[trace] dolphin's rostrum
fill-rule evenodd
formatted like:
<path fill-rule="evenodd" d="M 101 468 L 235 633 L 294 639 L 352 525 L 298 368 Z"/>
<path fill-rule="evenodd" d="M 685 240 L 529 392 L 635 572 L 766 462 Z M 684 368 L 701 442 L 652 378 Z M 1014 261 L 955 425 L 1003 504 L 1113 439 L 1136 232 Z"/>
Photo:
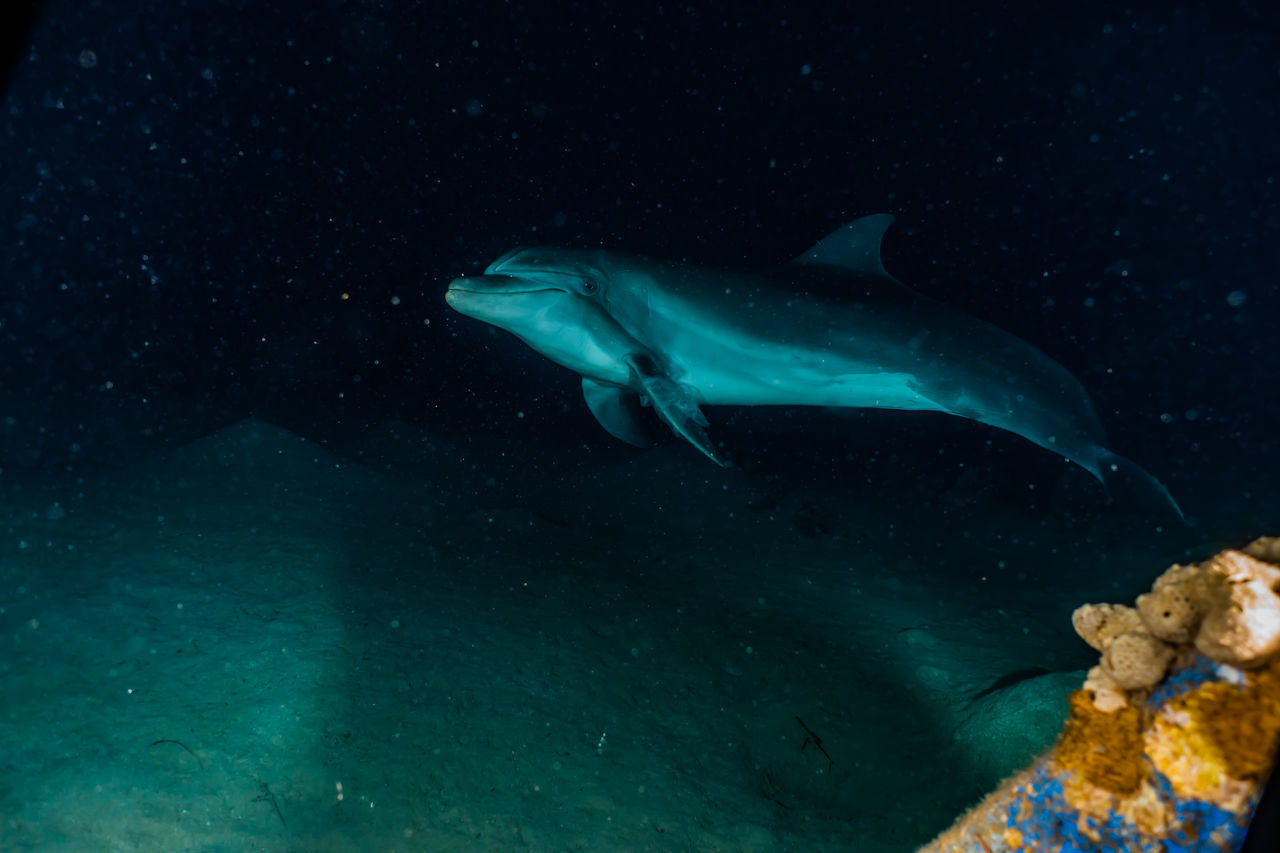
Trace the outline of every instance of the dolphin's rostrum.
<path fill-rule="evenodd" d="M 648 443 L 638 418 L 640 404 L 649 405 L 670 428 L 720 465 L 727 464 L 708 434 L 700 405 L 809 405 L 939 411 L 1009 430 L 1082 466 L 1106 485 L 1123 479 L 1177 510 L 1166 489 L 1139 466 L 1107 450 L 1104 430 L 1084 389 L 1066 369 L 1016 336 L 912 291 L 884 271 L 879 244 L 893 217 L 875 214 L 848 223 L 785 266 L 761 272 L 724 271 L 605 250 L 518 249 L 496 260 L 479 276 L 456 278 L 445 293 L 448 304 L 462 313 L 506 329 L 549 358 L 581 375 L 586 403 L 601 425 L 616 438 L 642 447 Z M 831 298 L 833 285 L 843 298 Z"/>

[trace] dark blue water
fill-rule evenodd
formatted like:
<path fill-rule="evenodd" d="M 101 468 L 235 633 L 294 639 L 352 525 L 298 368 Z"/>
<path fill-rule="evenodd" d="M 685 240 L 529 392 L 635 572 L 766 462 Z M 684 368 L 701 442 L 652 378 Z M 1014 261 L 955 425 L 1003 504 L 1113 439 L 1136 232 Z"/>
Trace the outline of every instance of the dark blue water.
<path fill-rule="evenodd" d="M 5 619 L 28 625 L 22 557 L 32 543 L 94 542 L 184 511 L 156 496 L 188 477 L 202 489 L 227 472 L 259 486 L 228 496 L 222 523 L 245 531 L 244 554 L 262 554 L 258 523 L 311 486 L 289 486 L 297 469 L 261 467 L 294 439 L 241 440 L 245 418 L 305 442 L 327 466 L 387 478 L 377 489 L 330 481 L 314 488 L 352 524 L 353 567 L 385 544 L 396 570 L 369 585 L 396 599 L 405 576 L 465 577 L 459 612 L 483 606 L 485 583 L 516 589 L 524 571 L 581 592 L 584 578 L 601 578 L 634 620 L 649 595 L 676 614 L 684 586 L 698 603 L 689 642 L 761 631 L 779 645 L 764 691 L 787 692 L 787 661 L 803 657 L 805 685 L 875 658 L 884 703 L 830 729 L 883 732 L 896 708 L 936 704 L 947 689 L 894 682 L 883 643 L 845 632 L 867 620 L 847 607 L 860 559 L 884 602 L 901 576 L 920 600 L 965 602 L 914 622 L 908 613 L 884 617 L 886 635 L 952 619 L 967 627 L 913 646 L 911 672 L 975 659 L 956 644 L 977 630 L 997 649 L 1043 629 L 1039 652 L 964 671 L 964 702 L 1011 671 L 1087 667 L 1064 616 L 1083 600 L 1130 597 L 1169 563 L 1273 532 L 1280 508 L 1280 353 L 1276 346 L 1280 265 L 1280 17 L 1263 3 L 1077 4 L 1060 13 L 968 5 L 517 4 L 464 2 L 88 3 L 51 0 L 14 65 L 0 118 L 0 477 L 9 491 Z M 735 464 L 724 472 L 658 426 L 659 448 L 637 451 L 603 433 L 583 404 L 578 378 L 509 335 L 446 308 L 444 287 L 519 245 L 605 246 L 713 266 L 760 268 L 785 262 L 846 221 L 881 211 L 897 217 L 884 245 L 885 267 L 912 288 L 1015 333 L 1065 366 L 1092 396 L 1114 448 L 1167 484 L 1191 524 L 1108 498 L 1087 473 L 1014 435 L 944 415 L 791 408 L 710 408 L 711 432 Z M 847 822 L 869 827 L 868 782 L 844 749 L 839 788 L 758 780 L 759 762 L 724 747 L 734 769 L 699 793 L 708 811 L 725 798 L 761 805 L 760 832 L 698 841 L 691 814 L 669 817 L 695 848 L 817 849 L 862 837 L 911 850 L 1006 769 L 941 757 L 974 771 L 964 791 L 936 792 L 913 776 L 893 796 L 923 783 L 919 820 L 878 835 L 841 835 Z M 761 722 L 744 705 L 751 690 L 716 695 L 713 680 L 741 678 L 739 665 L 710 652 L 699 714 L 737 701 L 735 726 L 787 726 L 868 693 L 815 694 Z M 519 643 L 590 645 L 605 631 L 563 599 Z M 528 849 L 634 849 L 656 829 L 574 848 L 587 829 L 557 830 L 553 809 L 522 842 Z M 751 616 L 768 595 L 728 594 L 804 574 L 779 553 L 806 553 L 819 588 Z M 929 763 L 954 745 L 950 721 L 915 742 L 901 764 L 938 779 Z M 42 850 L 28 801 L 2 789 L 10 836 Z M 337 850 L 357 836 L 407 843 L 408 818 L 305 842 Z M 679 665 L 617 639 L 619 659 L 645 680 Z M 1002 626 L 999 595 L 1038 601 L 1037 617 Z M 453 816 L 437 842 L 465 849 L 466 821 Z M 291 850 L 284 818 L 261 844 Z M 618 770 L 627 792 L 645 784 L 634 764 Z M 505 809 L 456 793 L 462 812 Z M 64 568 L 54 559 L 39 575 L 52 591 Z M 299 801 L 312 778 L 286 774 Z M 609 810 L 644 811 L 617 793 Z M 93 843 L 60 824 L 63 843 Z M 565 680 L 590 682 L 590 661 Z M 32 778 L 53 772 L 36 756 Z"/>

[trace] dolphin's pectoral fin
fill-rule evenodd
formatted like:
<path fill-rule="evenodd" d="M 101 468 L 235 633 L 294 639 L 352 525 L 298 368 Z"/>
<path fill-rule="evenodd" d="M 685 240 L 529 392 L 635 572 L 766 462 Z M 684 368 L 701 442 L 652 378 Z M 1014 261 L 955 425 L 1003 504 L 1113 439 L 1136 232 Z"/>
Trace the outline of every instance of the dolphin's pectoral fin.
<path fill-rule="evenodd" d="M 707 419 L 700 411 L 694 398 L 688 389 L 669 377 L 656 365 L 651 357 L 645 354 L 632 354 L 625 359 L 640 383 L 648 402 L 659 416 L 676 434 L 689 442 L 718 465 L 726 468 L 729 464 L 719 452 L 706 433 Z"/>
<path fill-rule="evenodd" d="M 647 447 L 651 444 L 638 417 L 639 404 L 634 391 L 602 383 L 584 377 L 582 381 L 583 394 L 588 407 L 599 423 L 613 436 L 629 444 L 639 447 Z"/>
<path fill-rule="evenodd" d="M 723 467 L 728 467 L 729 463 L 719 452 L 704 429 L 708 422 L 684 389 L 677 383 L 665 377 L 645 381 L 646 387 L 656 413 L 675 433 L 693 445 L 715 463 Z"/>

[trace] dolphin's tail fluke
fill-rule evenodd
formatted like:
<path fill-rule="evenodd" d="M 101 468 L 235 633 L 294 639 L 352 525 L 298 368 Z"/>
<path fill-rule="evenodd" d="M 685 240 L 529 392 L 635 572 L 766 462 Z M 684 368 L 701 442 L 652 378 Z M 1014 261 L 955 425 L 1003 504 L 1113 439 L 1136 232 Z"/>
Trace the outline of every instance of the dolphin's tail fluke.
<path fill-rule="evenodd" d="M 1096 473 L 1113 499 L 1130 500 L 1150 506 L 1159 506 L 1171 511 L 1182 521 L 1187 521 L 1180 508 L 1165 486 L 1142 467 L 1128 459 L 1105 449 L 1099 449 Z"/>

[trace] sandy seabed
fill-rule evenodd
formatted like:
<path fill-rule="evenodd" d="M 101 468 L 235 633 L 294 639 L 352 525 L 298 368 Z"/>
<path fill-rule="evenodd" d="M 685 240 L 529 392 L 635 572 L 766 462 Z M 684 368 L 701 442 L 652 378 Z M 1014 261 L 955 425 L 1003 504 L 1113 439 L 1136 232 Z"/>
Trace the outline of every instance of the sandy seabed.
<path fill-rule="evenodd" d="M 1071 633 L 1066 616 L 1078 601 L 1058 570 L 1090 545 L 1021 543 L 989 533 L 967 542 L 894 525 L 902 510 L 882 495 L 860 508 L 834 506 L 824 534 L 798 523 L 795 497 L 761 506 L 758 490 L 742 479 L 719 482 L 676 448 L 545 485 L 495 480 L 475 458 L 413 439 L 417 463 L 379 468 L 338 456 L 275 427 L 249 420 L 140 467 L 75 482 L 8 483 L 0 564 L 0 849 L 7 851 L 638 851 L 913 850 L 1054 736 L 1062 705 L 1091 654 Z M 1137 583 L 1160 569 L 1159 559 L 1135 557 Z M 676 484 L 669 472 L 686 466 L 698 475 Z"/>

